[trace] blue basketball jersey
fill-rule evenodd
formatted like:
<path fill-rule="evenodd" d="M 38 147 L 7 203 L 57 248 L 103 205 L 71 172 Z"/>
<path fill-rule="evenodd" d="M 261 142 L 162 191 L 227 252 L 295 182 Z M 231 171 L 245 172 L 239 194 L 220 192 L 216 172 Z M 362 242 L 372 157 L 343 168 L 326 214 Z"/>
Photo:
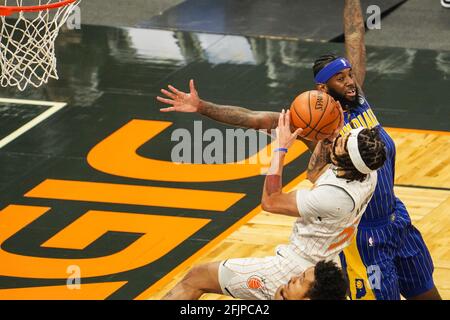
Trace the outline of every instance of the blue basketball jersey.
<path fill-rule="evenodd" d="M 396 198 L 394 192 L 395 162 L 396 150 L 395 145 L 392 139 L 379 123 L 365 97 L 359 96 L 359 107 L 350 111 L 344 111 L 344 118 L 345 124 L 340 134 L 344 134 L 352 129 L 360 127 L 364 127 L 368 128 L 379 127 L 380 135 L 386 146 L 387 158 L 383 167 L 378 170 L 378 182 L 372 200 L 371 200 L 361 221 L 368 220 L 375 220 L 389 216 L 394 212 L 396 204 Z"/>
<path fill-rule="evenodd" d="M 434 267 L 431 257 L 424 241 L 419 232 L 412 224 L 408 213 L 403 203 L 395 197 L 394 190 L 395 165 L 396 149 L 393 141 L 377 120 L 370 106 L 364 97 L 359 96 L 359 106 L 355 109 L 344 113 L 345 125 L 340 134 L 344 134 L 353 128 L 362 127 L 372 128 L 379 127 L 380 135 L 386 146 L 387 159 L 383 167 L 378 170 L 378 176 L 377 185 L 373 196 L 366 209 L 359 224 L 357 234 L 350 246 L 345 249 L 340 255 L 343 269 L 348 278 L 352 299 L 400 299 L 400 294 L 407 298 L 414 297 L 431 290 L 434 286 L 433 275 Z M 380 281 L 375 280 L 377 273 L 381 276 Z"/>

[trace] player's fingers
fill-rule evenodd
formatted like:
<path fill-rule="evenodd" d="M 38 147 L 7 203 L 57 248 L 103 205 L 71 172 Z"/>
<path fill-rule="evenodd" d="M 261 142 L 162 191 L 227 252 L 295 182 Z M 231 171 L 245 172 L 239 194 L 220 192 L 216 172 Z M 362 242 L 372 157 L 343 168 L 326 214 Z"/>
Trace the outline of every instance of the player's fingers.
<path fill-rule="evenodd" d="M 303 130 L 302 128 L 298 128 L 297 131 L 296 129 L 293 135 L 294 138 L 296 138 L 302 134 Z"/>
<path fill-rule="evenodd" d="M 191 79 L 189 84 L 190 86 L 190 92 L 196 94 L 197 94 L 197 92 L 195 86 L 194 81 L 195 80 Z"/>
<path fill-rule="evenodd" d="M 161 92 L 165 95 L 171 98 L 172 99 L 176 99 L 176 95 L 171 92 L 168 91 L 164 89 L 161 89 Z"/>
<path fill-rule="evenodd" d="M 283 121 L 283 112 L 280 112 L 279 118 L 278 121 L 278 127 L 279 129 L 282 125 Z"/>
<path fill-rule="evenodd" d="M 291 110 L 287 109 L 285 117 L 285 126 L 289 128 L 290 128 L 290 111 Z"/>
<path fill-rule="evenodd" d="M 174 93 L 179 96 L 184 96 L 185 94 L 185 93 L 180 91 L 171 85 L 168 85 L 168 88 Z"/>
<path fill-rule="evenodd" d="M 165 108 L 161 108 L 160 111 L 163 112 L 171 112 L 176 111 L 176 108 L 174 107 L 169 107 Z"/>
<path fill-rule="evenodd" d="M 168 104 L 174 105 L 175 103 L 175 101 L 173 100 L 164 98 L 157 96 L 157 100 L 163 103 Z"/>

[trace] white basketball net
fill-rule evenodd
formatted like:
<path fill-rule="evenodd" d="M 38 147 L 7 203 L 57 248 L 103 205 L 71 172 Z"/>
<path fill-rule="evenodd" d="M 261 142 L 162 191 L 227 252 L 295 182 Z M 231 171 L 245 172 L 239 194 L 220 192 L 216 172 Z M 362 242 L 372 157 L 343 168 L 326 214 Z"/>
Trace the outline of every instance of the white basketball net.
<path fill-rule="evenodd" d="M 16 13 L 8 17 L 0 16 L 0 86 L 5 87 L 9 86 L 16 87 L 22 91 L 30 84 L 36 88 L 47 82 L 49 78 L 58 79 L 54 44 L 60 28 L 64 24 L 71 13 L 81 0 L 78 0 L 70 4 L 59 8 L 45 10 L 37 12 L 22 12 Z M 0 6 L 28 6 L 45 5 L 59 2 L 62 0 L 0 0 Z"/>

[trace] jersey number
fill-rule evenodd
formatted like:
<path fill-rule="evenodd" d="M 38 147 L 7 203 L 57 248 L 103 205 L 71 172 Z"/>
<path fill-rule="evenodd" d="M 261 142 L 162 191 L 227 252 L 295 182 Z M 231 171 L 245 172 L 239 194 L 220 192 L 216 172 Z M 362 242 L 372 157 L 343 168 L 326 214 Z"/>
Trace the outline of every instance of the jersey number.
<path fill-rule="evenodd" d="M 354 225 L 351 226 L 345 229 L 340 233 L 338 237 L 342 239 L 338 241 L 334 243 L 333 243 L 328 247 L 327 251 L 330 251 L 340 246 L 351 239 L 353 236 L 356 230 L 356 226 Z"/>

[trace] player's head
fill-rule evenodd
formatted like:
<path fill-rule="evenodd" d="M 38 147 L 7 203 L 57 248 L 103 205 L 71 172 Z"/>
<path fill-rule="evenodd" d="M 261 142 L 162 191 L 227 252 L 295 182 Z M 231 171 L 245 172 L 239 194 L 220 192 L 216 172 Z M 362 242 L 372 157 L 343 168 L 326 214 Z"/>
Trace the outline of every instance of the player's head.
<path fill-rule="evenodd" d="M 306 270 L 301 275 L 292 277 L 288 284 L 283 285 L 278 288 L 274 298 L 277 300 L 345 300 L 347 289 L 347 282 L 340 268 L 333 262 L 320 261 L 317 265 Z"/>
<path fill-rule="evenodd" d="M 380 136 L 378 128 L 367 129 L 366 127 L 352 130 L 344 136 L 338 136 L 333 142 L 330 152 L 330 161 L 339 169 L 337 177 L 349 180 L 356 180 L 363 181 L 367 174 L 382 167 L 386 159 L 386 152 L 385 145 Z"/>
<path fill-rule="evenodd" d="M 335 100 L 339 101 L 344 109 L 348 109 L 355 108 L 358 104 L 358 91 L 356 83 L 353 77 L 352 68 L 347 59 L 333 54 L 321 55 L 314 63 L 313 70 L 317 89 L 329 93 Z"/>

